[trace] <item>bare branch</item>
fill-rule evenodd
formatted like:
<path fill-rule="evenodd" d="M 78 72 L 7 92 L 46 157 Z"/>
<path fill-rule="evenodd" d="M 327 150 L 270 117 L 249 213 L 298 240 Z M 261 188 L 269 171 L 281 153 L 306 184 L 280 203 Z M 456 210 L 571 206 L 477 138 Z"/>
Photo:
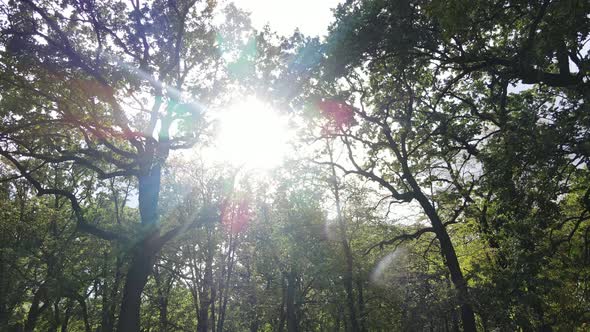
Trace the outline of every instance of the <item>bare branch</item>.
<path fill-rule="evenodd" d="M 385 245 L 391 245 L 396 243 L 405 241 L 409 240 L 418 239 L 424 234 L 428 232 L 434 232 L 434 229 L 431 227 L 425 227 L 427 228 L 422 228 L 413 233 L 409 234 L 402 234 L 391 239 L 382 241 L 370 247 L 365 251 L 364 255 L 368 255 L 372 250 L 378 247 L 382 250 Z"/>

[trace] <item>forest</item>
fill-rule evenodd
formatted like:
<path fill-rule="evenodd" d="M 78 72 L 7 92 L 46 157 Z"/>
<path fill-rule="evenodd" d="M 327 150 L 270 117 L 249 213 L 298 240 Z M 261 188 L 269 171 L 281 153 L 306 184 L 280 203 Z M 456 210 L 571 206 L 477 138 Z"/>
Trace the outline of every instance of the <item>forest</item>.
<path fill-rule="evenodd" d="M 590 2 L 582 0 L 345 0 L 334 9 L 325 36 L 308 35 L 297 29 L 285 37 L 269 26 L 255 27 L 247 10 L 225 0 L 2 0 L 0 12 L 0 331 L 162 332 L 447 331 L 590 331 Z"/>

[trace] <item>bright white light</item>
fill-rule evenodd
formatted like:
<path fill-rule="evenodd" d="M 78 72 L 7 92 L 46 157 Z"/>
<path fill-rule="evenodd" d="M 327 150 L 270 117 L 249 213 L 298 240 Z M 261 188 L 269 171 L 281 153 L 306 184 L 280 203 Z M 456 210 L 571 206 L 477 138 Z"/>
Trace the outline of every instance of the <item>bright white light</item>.
<path fill-rule="evenodd" d="M 294 32 L 295 28 L 299 28 L 302 33 L 311 36 L 322 35 L 326 34 L 328 26 L 333 19 L 332 9 L 344 0 L 237 0 L 233 2 L 239 7 L 251 12 L 251 18 L 255 27 L 260 30 L 264 25 L 268 23 L 272 30 L 284 35 L 289 36 Z"/>
<path fill-rule="evenodd" d="M 230 163 L 235 166 L 243 166 L 248 168 L 267 169 L 277 166 L 282 162 L 289 147 L 288 142 L 291 135 L 291 131 L 288 126 L 288 119 L 257 99 L 252 98 L 236 104 L 228 109 L 220 112 L 217 118 L 219 130 L 216 137 L 215 152 L 217 159 Z"/>

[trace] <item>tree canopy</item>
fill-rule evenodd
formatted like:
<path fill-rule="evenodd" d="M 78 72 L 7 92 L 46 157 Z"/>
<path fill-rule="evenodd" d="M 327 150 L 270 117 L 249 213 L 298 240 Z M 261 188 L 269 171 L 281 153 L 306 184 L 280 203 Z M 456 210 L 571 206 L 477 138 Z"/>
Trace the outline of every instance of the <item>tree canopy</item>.
<path fill-rule="evenodd" d="M 247 13 L 232 3 L 198 0 L 37 1 L 19 0 L 0 4 L 0 331 L 363 331 L 584 331 L 590 327 L 590 113 L 590 4 L 584 1 L 351 0 L 337 6 L 326 38 L 301 35 L 279 36 L 269 27 L 254 29 Z M 240 135 L 269 134 L 274 123 L 256 120 L 250 97 L 288 117 L 293 135 L 283 164 L 263 171 L 214 159 L 218 138 L 226 110 L 233 109 L 243 113 Z"/>

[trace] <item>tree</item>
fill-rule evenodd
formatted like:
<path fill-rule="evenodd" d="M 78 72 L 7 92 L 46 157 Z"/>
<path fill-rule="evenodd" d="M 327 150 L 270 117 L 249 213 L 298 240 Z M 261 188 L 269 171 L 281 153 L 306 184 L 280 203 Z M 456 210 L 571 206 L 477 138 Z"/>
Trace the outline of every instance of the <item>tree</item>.
<path fill-rule="evenodd" d="M 36 188 L 38 195 L 57 195 L 69 200 L 76 217 L 77 228 L 106 240 L 135 243 L 129 251 L 129 264 L 125 279 L 118 323 L 119 331 L 139 331 L 140 296 L 150 274 L 157 252 L 186 225 L 161 233 L 158 206 L 162 168 L 170 152 L 191 146 L 201 139 L 204 107 L 221 94 L 227 77 L 220 47 L 216 42 L 217 33 L 228 37 L 223 45 L 226 51 L 239 45 L 228 32 L 248 27 L 227 24 L 218 29 L 212 22 L 215 2 L 180 1 L 176 2 L 157 1 L 143 4 L 138 1 L 93 2 L 65 1 L 60 3 L 24 1 L 19 3 L 10 2 L 2 5 L 2 71 L 7 74 L 2 77 L 2 129 L 0 155 Z M 122 227 L 94 223 L 88 219 L 84 199 L 72 188 L 46 182 L 40 175 L 50 164 L 84 168 L 86 177 L 104 180 L 125 176 L 136 180 L 141 223 L 133 223 L 130 231 L 124 232 Z M 241 15 L 233 6 L 225 14 Z M 187 222 L 192 225 L 198 222 L 197 218 Z"/>
<path fill-rule="evenodd" d="M 488 161 L 483 158 L 489 143 L 506 132 L 512 106 L 527 109 L 523 104 L 510 104 L 509 85 L 521 82 L 538 84 L 562 95 L 570 104 L 564 108 L 579 114 L 588 95 L 587 57 L 582 50 L 587 39 L 587 5 L 577 2 L 567 4 L 546 2 L 527 5 L 519 3 L 479 3 L 427 1 L 351 1 L 339 7 L 327 42 L 320 46 L 310 40 L 303 44 L 298 56 L 313 60 L 302 70 L 295 68 L 285 74 L 291 82 L 294 76 L 306 81 L 299 90 L 305 93 L 294 102 L 305 100 L 326 119 L 315 134 L 339 138 L 349 158 L 346 164 L 325 163 L 339 168 L 346 174 L 355 174 L 375 182 L 387 191 L 395 203 L 417 201 L 432 225 L 382 242 L 378 246 L 418 238 L 429 231 L 435 233 L 461 305 L 464 330 L 476 330 L 476 323 L 467 283 L 448 230 L 452 225 L 469 218 L 465 214 L 484 193 L 480 190 Z M 567 163 L 586 158 L 582 147 L 586 134 L 580 133 L 561 142 L 579 154 L 567 159 Z M 584 116 L 576 115 L 569 119 L 584 128 Z M 573 18 L 565 24 L 555 24 L 563 14 Z M 501 199 L 494 190 L 501 187 L 492 186 L 489 191 L 494 199 Z M 549 100 L 541 96 L 535 96 L 541 104 Z M 576 69 L 569 69 L 570 60 Z"/>
<path fill-rule="evenodd" d="M 394 243 L 399 240 L 416 238 L 427 232 L 434 232 L 440 244 L 441 251 L 448 268 L 462 307 L 463 324 L 466 330 L 475 330 L 475 322 L 466 283 L 446 227 L 457 222 L 464 209 L 470 202 L 469 195 L 474 185 L 473 179 L 458 177 L 465 169 L 470 153 L 455 148 L 452 140 L 447 139 L 445 126 L 459 126 L 460 115 L 447 115 L 432 108 L 425 88 L 430 83 L 427 73 L 408 68 L 397 74 L 382 76 L 376 73 L 366 84 L 359 74 L 352 73 L 343 85 L 327 88 L 319 93 L 337 95 L 346 93 L 360 106 L 356 109 L 343 100 L 332 99 L 326 109 L 326 101 L 319 105 L 321 111 L 328 119 L 321 134 L 338 138 L 347 155 L 350 166 L 328 160 L 319 162 L 339 168 L 344 174 L 356 174 L 375 182 L 387 191 L 394 203 L 417 201 L 431 223 L 431 227 L 421 228 L 417 232 L 392 239 L 381 244 Z M 362 121 L 358 127 L 354 126 L 353 118 L 356 114 Z M 437 182 L 444 181 L 450 185 L 437 187 Z M 370 71 L 362 75 L 373 75 Z"/>

